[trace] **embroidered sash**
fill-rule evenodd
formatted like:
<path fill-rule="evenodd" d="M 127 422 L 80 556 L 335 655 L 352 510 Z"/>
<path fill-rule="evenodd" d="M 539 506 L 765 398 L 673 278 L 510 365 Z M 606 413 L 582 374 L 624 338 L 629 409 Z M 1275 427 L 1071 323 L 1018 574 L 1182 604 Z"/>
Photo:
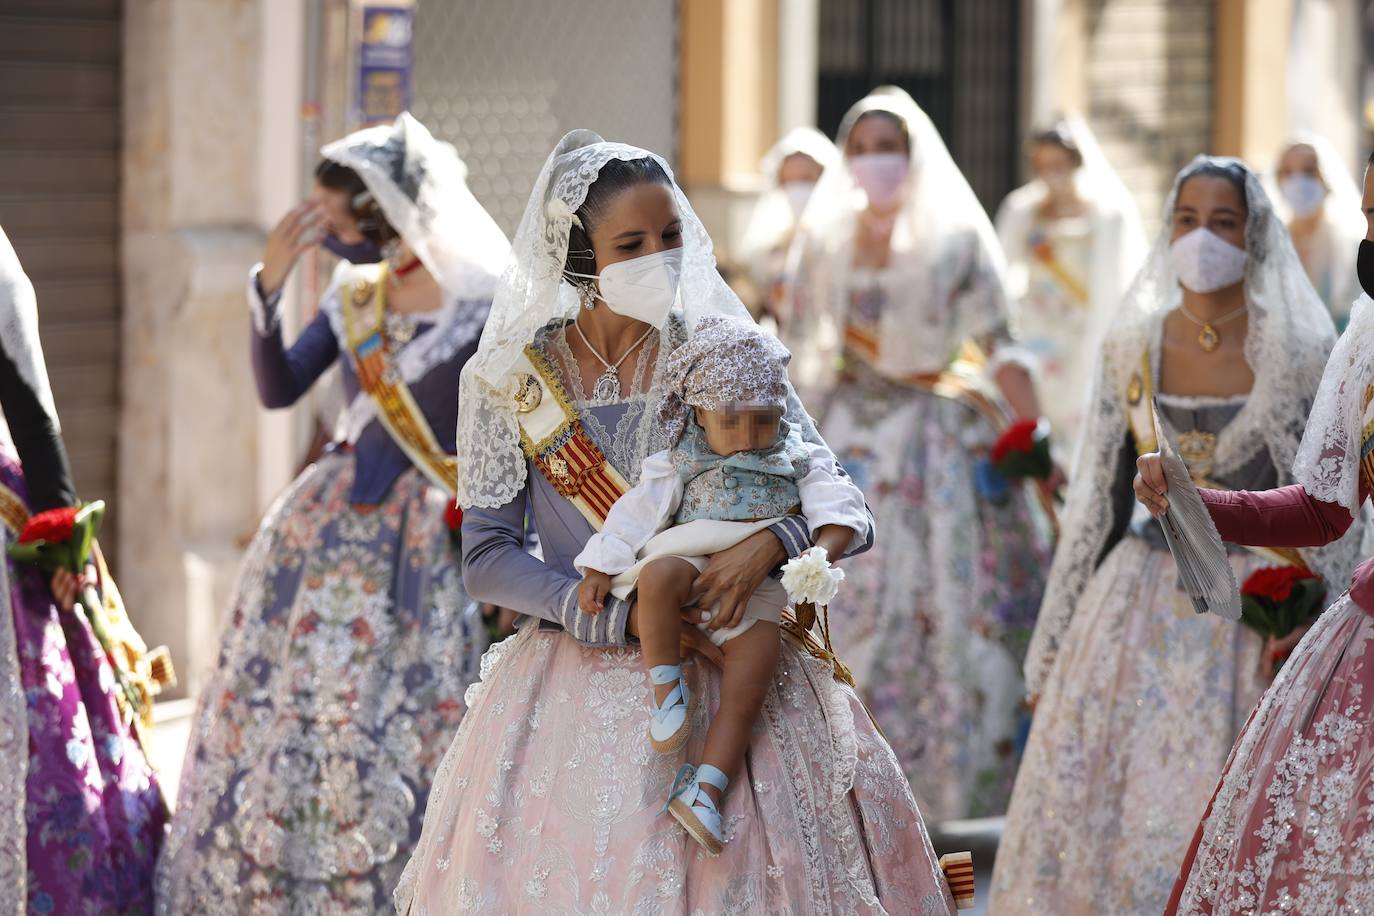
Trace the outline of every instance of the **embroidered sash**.
<path fill-rule="evenodd" d="M 27 508 L 22 499 L 10 488 L 0 482 L 0 523 L 10 530 L 11 533 L 16 539 L 22 531 L 30 516 Z"/>
<path fill-rule="evenodd" d="M 1089 303 L 1089 292 L 1086 286 L 1055 254 L 1053 244 L 1046 239 L 1030 245 L 1030 252 L 1035 259 L 1069 295 L 1077 305 L 1084 306 Z"/>
<path fill-rule="evenodd" d="M 451 499 L 456 497 L 458 470 L 457 458 L 444 450 L 394 363 L 385 331 L 385 292 L 386 270 L 383 266 L 373 280 L 361 276 L 347 287 L 347 295 L 342 296 L 342 310 L 348 347 L 361 388 L 377 404 L 379 421 L 407 457 L 432 483 L 444 489 Z"/>
<path fill-rule="evenodd" d="M 1364 412 L 1361 434 L 1360 461 L 1360 471 L 1365 487 L 1374 494 L 1374 411 L 1370 410 L 1374 402 L 1374 384 L 1368 384 L 1365 389 L 1363 402 Z"/>
<path fill-rule="evenodd" d="M 1158 443 L 1154 431 L 1154 389 L 1148 348 L 1142 355 L 1140 367 L 1129 380 L 1125 394 L 1128 423 L 1139 455 L 1157 451 Z M 1218 490 L 1231 489 L 1205 476 L 1210 469 L 1217 438 L 1216 434 L 1193 431 L 1179 434 L 1179 451 L 1197 486 Z M 1293 566 L 1306 570 L 1310 568 L 1297 549 L 1249 546 L 1245 545 L 1245 549 L 1270 563 Z"/>
<path fill-rule="evenodd" d="M 514 392 L 523 451 L 550 484 L 576 507 L 596 530 L 600 530 L 611 507 L 631 487 L 587 433 L 561 382 L 545 356 L 535 346 L 527 346 L 515 367 L 518 388 Z"/>

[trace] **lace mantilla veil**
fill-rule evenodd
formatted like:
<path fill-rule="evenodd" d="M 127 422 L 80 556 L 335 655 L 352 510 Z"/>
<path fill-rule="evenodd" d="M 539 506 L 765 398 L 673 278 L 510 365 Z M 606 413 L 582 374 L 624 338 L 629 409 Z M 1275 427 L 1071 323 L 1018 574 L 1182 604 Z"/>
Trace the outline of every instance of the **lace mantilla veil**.
<path fill-rule="evenodd" d="M 890 114 L 905 126 L 909 140 L 909 175 L 903 187 L 899 214 L 892 230 L 888 270 L 899 274 L 894 286 L 904 292 L 883 308 L 881 340 L 893 344 L 881 348 L 878 367 L 891 378 L 942 369 L 961 341 L 997 330 L 1006 321 L 1005 261 L 992 224 L 929 117 L 904 90 L 882 86 L 850 108 L 841 123 L 835 144 L 843 155 L 851 128 L 869 111 Z M 793 351 L 792 380 L 805 393 L 831 390 L 844 340 L 855 236 L 867 200 L 844 159 L 839 166 L 825 171 L 806 209 L 788 259 L 788 290 L 783 314 L 784 340 Z M 996 281 L 965 285 L 976 263 Z M 913 326 L 929 330 L 913 336 Z"/>
<path fill-rule="evenodd" d="M 1309 417 L 1308 430 L 1299 448 L 1293 468 L 1293 477 L 1313 498 L 1342 505 L 1355 517 L 1360 517 L 1360 460 L 1367 395 L 1374 382 L 1374 301 L 1362 293 L 1352 306 L 1350 323 L 1332 351 Z"/>
<path fill-rule="evenodd" d="M 606 141 L 590 130 L 574 130 L 562 138 L 548 158 L 536 182 L 514 238 L 512 255 L 501 277 L 479 348 L 462 372 L 457 440 L 461 464 L 457 501 L 464 507 L 499 507 L 514 499 L 526 483 L 526 461 L 521 449 L 515 402 L 516 378 L 513 369 L 524 348 L 545 328 L 552 328 L 575 317 L 580 301 L 563 274 L 572 219 L 602 167 L 611 160 L 654 159 L 669 178 L 682 222 L 684 252 L 677 304 L 659 336 L 652 376 L 629 397 L 655 406 L 666 393 L 662 375 L 663 358 L 707 315 L 721 314 L 752 322 L 742 303 L 720 276 L 708 234 L 662 158 L 638 147 Z M 634 443 L 617 467 L 632 482 L 638 479 L 639 463 L 650 450 L 664 445 L 651 410 L 640 410 L 632 428 L 618 430 L 617 439 L 632 439 Z M 818 440 L 813 426 L 794 394 L 789 398 L 788 421 L 801 424 L 804 438 Z"/>
<path fill-rule="evenodd" d="M 472 194 L 466 183 L 466 167 L 451 145 L 435 139 L 423 125 L 408 113 L 401 113 L 392 124 L 362 129 L 321 148 L 322 156 L 356 171 L 392 226 L 448 294 L 458 300 L 490 299 L 495 291 L 498 267 L 509 254 L 509 245 L 503 232 Z"/>
<path fill-rule="evenodd" d="M 840 153 L 831 140 L 814 127 L 797 127 L 790 131 L 771 148 L 760 162 L 760 171 L 767 184 L 754 207 L 738 247 L 738 256 L 741 261 L 748 262 L 758 258 L 787 240 L 797 221 L 785 192 L 779 182 L 779 173 L 784 161 L 790 156 L 797 153 L 804 154 L 822 167 L 822 175 L 840 162 Z"/>
<path fill-rule="evenodd" d="M 1235 159 L 1199 156 L 1179 173 L 1165 204 L 1161 229 L 1144 264 L 1130 286 L 1104 342 L 1061 522 L 1062 539 L 1058 545 L 1025 666 L 1028 693 L 1038 695 L 1043 689 L 1084 588 L 1099 563 L 1111 525 L 1110 497 L 1120 453 L 1127 440 L 1126 389 L 1147 352 L 1157 380 L 1159 344 L 1164 318 L 1181 302 L 1181 290 L 1169 260 L 1170 230 L 1175 201 L 1181 184 L 1208 163 L 1237 166 L 1245 171 L 1248 214 L 1245 230 L 1248 255 L 1244 283 L 1250 314 L 1243 354 L 1256 377 L 1250 394 L 1216 454 L 1214 472 L 1222 474 L 1241 468 L 1263 450 L 1280 472 L 1280 483 L 1291 482 L 1284 470 L 1291 468 L 1336 335 L 1329 315 L 1305 275 L 1289 237 L 1254 172 Z M 1303 551 L 1307 561 L 1335 587 L 1344 587 L 1356 558 L 1360 536 L 1357 525 L 1345 537 L 1325 548 Z"/>

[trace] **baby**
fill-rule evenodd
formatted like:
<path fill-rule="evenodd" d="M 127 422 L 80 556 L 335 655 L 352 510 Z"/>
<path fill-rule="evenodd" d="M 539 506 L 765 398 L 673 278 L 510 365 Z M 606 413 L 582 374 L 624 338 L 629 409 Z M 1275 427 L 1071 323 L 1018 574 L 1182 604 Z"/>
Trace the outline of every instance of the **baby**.
<path fill-rule="evenodd" d="M 838 477 L 833 456 L 821 446 L 806 442 L 784 418 L 788 390 L 786 366 L 790 356 L 780 342 L 741 320 L 712 315 L 702 320 L 691 338 L 667 358 L 666 381 L 669 391 L 658 411 L 670 447 L 644 459 L 639 483 L 613 505 L 601 532 L 592 537 L 574 563 L 584 576 L 578 598 L 584 613 L 600 613 L 608 591 L 622 597 L 637 589 L 639 639 L 653 689 L 649 742 L 658 752 L 676 753 L 688 740 L 697 700 L 680 667 L 681 612 L 708 557 L 799 511 L 811 525 L 815 559 L 824 567 L 826 556 L 840 556 L 868 523 L 860 491 Z M 724 845 L 720 808 L 730 777 L 738 771 L 780 655 L 780 616 L 790 597 L 778 579 L 767 579 L 730 619 L 699 624 L 724 653 L 719 710 L 708 727 L 700 767 L 682 766 L 666 808 L 710 854 L 718 854 Z"/>

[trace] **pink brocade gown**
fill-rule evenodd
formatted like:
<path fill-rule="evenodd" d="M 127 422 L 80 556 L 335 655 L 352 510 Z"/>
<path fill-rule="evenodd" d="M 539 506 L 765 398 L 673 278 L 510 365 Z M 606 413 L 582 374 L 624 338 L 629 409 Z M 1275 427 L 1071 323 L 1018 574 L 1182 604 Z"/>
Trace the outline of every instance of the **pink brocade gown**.
<path fill-rule="evenodd" d="M 1265 914 L 1353 914 L 1374 912 L 1374 714 L 1374 621 L 1345 595 L 1324 612 L 1285 664 L 1238 739 L 1183 866 L 1168 912 L 1214 916 Z"/>
<path fill-rule="evenodd" d="M 709 858 L 662 809 L 682 755 L 656 755 L 647 741 L 649 687 L 637 649 L 587 647 L 565 633 L 528 624 L 482 659 L 483 679 L 468 691 L 469 711 L 436 776 L 421 840 L 396 891 L 397 910 L 409 914 L 538 912 L 542 914 L 853 913 L 943 914 L 954 908 L 908 784 L 890 750 L 850 689 L 835 682 L 827 665 L 785 644 L 773 689 L 766 703 L 742 772 L 733 779 L 723 810 L 727 844 L 721 857 Z M 691 677 L 703 695 L 687 759 L 700 755 L 708 710 L 718 703 L 718 677 L 706 665 L 697 665 Z"/>

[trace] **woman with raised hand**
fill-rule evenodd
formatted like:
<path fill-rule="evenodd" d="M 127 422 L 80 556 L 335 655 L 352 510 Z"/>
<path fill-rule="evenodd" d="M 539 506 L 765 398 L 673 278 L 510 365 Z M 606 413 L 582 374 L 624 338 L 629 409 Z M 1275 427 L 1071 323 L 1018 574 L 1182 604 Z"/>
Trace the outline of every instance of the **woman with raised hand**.
<path fill-rule="evenodd" d="M 392 889 L 418 836 L 432 776 L 465 710 L 463 699 L 488 638 L 461 586 L 454 500 L 463 456 L 454 457 L 459 372 L 477 346 L 508 244 L 466 187 L 462 160 L 406 113 L 393 124 L 362 130 L 324 148 L 312 199 L 286 215 L 268 239 L 264 259 L 249 279 L 253 362 L 259 398 L 269 409 L 291 406 L 331 364 L 341 363 L 347 404 L 340 439 L 298 477 L 269 510 L 245 558 L 222 640 L 218 663 L 201 694 L 171 833 L 158 873 L 158 906 L 163 913 L 379 912 L 388 908 Z M 289 348 L 284 344 L 279 304 L 282 286 L 301 252 L 321 242 L 343 257 L 316 314 Z"/>

